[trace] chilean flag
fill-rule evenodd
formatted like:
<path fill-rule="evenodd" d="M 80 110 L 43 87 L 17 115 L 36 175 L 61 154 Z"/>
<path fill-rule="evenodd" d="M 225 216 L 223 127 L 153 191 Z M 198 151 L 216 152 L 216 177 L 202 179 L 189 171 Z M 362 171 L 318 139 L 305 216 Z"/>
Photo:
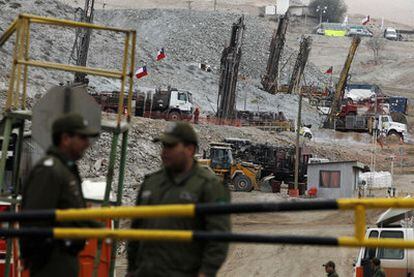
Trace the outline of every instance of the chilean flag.
<path fill-rule="evenodd" d="M 370 21 L 370 16 L 368 15 L 367 17 L 363 19 L 362 24 L 363 25 L 367 25 Z"/>
<path fill-rule="evenodd" d="M 139 79 L 143 77 L 148 75 L 147 69 L 146 66 L 142 66 L 144 67 L 141 67 L 136 71 L 135 76 Z"/>
<path fill-rule="evenodd" d="M 165 58 L 166 58 L 166 56 L 164 48 L 161 48 L 158 52 L 157 54 L 156 61 L 159 61 Z"/>

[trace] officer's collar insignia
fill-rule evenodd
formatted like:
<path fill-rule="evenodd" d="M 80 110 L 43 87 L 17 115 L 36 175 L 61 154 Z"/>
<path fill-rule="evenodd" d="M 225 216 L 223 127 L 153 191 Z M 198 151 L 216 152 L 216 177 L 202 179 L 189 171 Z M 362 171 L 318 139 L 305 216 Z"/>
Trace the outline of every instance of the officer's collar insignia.
<path fill-rule="evenodd" d="M 182 191 L 179 196 L 180 199 L 189 201 L 193 202 L 197 200 L 195 195 L 192 194 L 186 191 Z"/>
<path fill-rule="evenodd" d="M 48 158 L 50 159 L 46 159 L 43 163 L 44 166 L 50 167 L 54 165 L 54 162 L 52 158 Z"/>

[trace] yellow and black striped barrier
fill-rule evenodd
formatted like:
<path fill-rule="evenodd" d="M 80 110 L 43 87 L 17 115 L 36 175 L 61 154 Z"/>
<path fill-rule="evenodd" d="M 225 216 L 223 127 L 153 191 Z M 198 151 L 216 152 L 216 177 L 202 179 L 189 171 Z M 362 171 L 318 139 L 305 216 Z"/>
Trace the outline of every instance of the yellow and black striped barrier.
<path fill-rule="evenodd" d="M 209 241 L 282 244 L 332 246 L 359 247 L 414 248 L 414 240 L 392 239 L 375 239 L 365 238 L 366 221 L 365 214 L 365 209 L 394 208 L 414 208 L 414 199 L 400 198 L 389 199 L 383 198 L 375 199 L 350 199 L 295 201 L 268 203 L 252 203 L 222 204 L 218 203 L 174 205 L 163 205 L 128 207 L 119 207 L 84 209 L 52 210 L 36 210 L 17 212 L 0 212 L 0 221 L 22 222 L 43 220 L 62 221 L 119 218 L 194 217 L 225 214 L 271 212 L 317 211 L 326 210 L 355 210 L 355 237 L 337 237 L 284 236 L 253 234 L 240 234 L 220 232 L 215 232 L 168 230 L 122 230 L 100 229 L 43 228 L 0 229 L 0 236 L 11 237 L 51 237 L 57 239 L 69 238 L 74 239 L 99 238 L 108 238 L 124 240 L 151 240 L 191 242 L 198 241 Z"/>

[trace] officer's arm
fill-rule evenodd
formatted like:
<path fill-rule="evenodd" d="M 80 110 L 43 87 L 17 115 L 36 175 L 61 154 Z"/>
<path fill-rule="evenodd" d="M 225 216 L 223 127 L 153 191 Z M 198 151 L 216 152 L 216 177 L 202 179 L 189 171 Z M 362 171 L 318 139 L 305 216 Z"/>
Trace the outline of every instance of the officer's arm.
<path fill-rule="evenodd" d="M 128 267 L 127 272 L 129 273 L 133 273 L 137 269 L 136 265 L 137 261 L 137 255 L 139 247 L 139 241 L 129 241 L 127 245 L 127 251 Z M 136 206 L 140 205 L 140 202 L 141 194 L 143 190 L 145 184 L 145 180 L 137 194 L 136 205 Z M 137 229 L 139 226 L 139 220 L 137 219 L 133 219 L 131 225 L 131 229 Z"/>
<path fill-rule="evenodd" d="M 228 250 L 228 243 L 211 242 L 207 242 L 203 252 L 202 264 L 200 272 L 208 276 L 215 276 L 226 258 Z M 205 185 L 204 202 L 209 203 L 226 203 L 230 202 L 230 193 L 218 179 L 217 177 Z M 222 215 L 218 216 L 205 216 L 205 227 L 206 231 L 213 232 L 217 231 L 224 232 L 228 232 L 231 230 L 230 215 Z"/>
<path fill-rule="evenodd" d="M 57 208 L 61 191 L 61 184 L 59 180 L 58 172 L 52 167 L 42 165 L 35 168 L 30 176 L 24 188 L 24 197 L 22 206 L 23 210 L 44 209 L 53 209 Z"/>
<path fill-rule="evenodd" d="M 23 190 L 24 190 L 22 202 L 22 209 L 25 210 L 52 209 L 56 209 L 58 205 L 59 200 L 59 196 L 61 192 L 61 185 L 58 174 L 53 166 L 40 165 L 35 167 L 31 173 L 27 182 L 24 186 Z M 35 222 L 29 224 L 32 226 L 49 226 L 52 222 L 42 221 Z"/>

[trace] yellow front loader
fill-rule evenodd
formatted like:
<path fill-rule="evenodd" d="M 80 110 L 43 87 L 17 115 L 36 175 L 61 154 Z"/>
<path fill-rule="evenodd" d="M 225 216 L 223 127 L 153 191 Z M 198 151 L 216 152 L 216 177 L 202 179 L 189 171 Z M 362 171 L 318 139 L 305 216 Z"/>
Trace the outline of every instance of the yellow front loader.
<path fill-rule="evenodd" d="M 259 190 L 260 188 L 259 182 L 261 166 L 252 163 L 244 162 L 238 162 L 233 159 L 231 146 L 223 143 L 218 144 L 212 144 L 210 148 L 210 155 L 209 159 L 200 159 L 199 162 L 204 165 L 209 166 L 215 173 L 217 175 L 221 177 L 224 183 L 228 185 L 230 189 L 237 191 L 251 191 L 254 189 Z"/>

